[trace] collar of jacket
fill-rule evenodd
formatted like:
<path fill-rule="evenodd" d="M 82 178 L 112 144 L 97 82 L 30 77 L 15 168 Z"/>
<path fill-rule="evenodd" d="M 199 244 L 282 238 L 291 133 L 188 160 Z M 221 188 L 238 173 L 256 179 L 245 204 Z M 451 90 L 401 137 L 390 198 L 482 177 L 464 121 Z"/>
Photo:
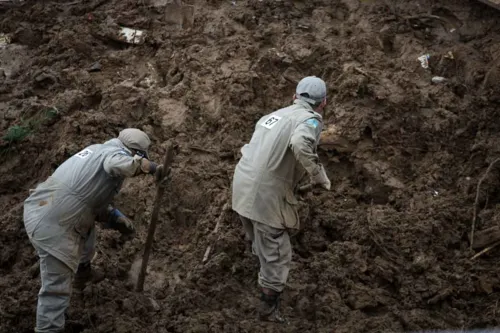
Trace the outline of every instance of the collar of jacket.
<path fill-rule="evenodd" d="M 115 138 L 112 138 L 114 139 L 109 140 L 104 143 L 106 145 L 112 145 L 117 147 L 120 148 L 126 152 L 131 156 L 133 156 L 133 155 L 132 151 L 125 146 L 119 139 Z"/>
<path fill-rule="evenodd" d="M 308 103 L 304 101 L 297 99 L 295 99 L 293 103 L 295 105 L 299 105 L 303 107 L 308 111 L 316 116 L 317 116 L 320 118 L 322 118 L 322 115 L 315 111 L 314 110 L 312 106 Z"/>
<path fill-rule="evenodd" d="M 314 111 L 313 107 L 308 103 L 299 99 L 295 99 L 293 103 L 294 104 L 296 104 L 304 107 L 310 111 L 311 111 L 315 112 Z"/>

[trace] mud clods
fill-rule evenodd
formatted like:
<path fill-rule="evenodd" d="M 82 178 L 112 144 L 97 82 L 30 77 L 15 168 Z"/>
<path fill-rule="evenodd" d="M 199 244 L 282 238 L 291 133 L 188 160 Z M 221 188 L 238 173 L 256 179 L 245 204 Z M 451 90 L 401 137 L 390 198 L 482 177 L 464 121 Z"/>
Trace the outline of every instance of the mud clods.
<path fill-rule="evenodd" d="M 151 158 L 161 162 L 169 138 L 179 144 L 167 197 L 161 212 L 143 295 L 133 290 L 134 276 L 142 251 L 154 199 L 153 180 L 146 177 L 127 180 L 115 204 L 134 221 L 137 233 L 133 239 L 123 239 L 118 232 L 98 227 L 98 254 L 94 263 L 104 269 L 108 278 L 73 295 L 68 315 L 68 332 L 385 332 L 498 326 L 499 250 L 494 249 L 472 262 L 468 239 L 477 182 L 489 164 L 499 156 L 499 74 L 500 36 L 497 11 L 474 1 L 459 3 L 447 1 L 397 1 L 375 2 L 342 0 L 286 1 L 184 1 L 188 8 L 180 9 L 171 1 L 107 1 L 85 2 L 28 2 L 0 12 L 0 30 L 11 42 L 0 47 L 0 295 L 0 332 L 29 332 L 34 326 L 37 293 L 40 287 L 36 255 L 23 229 L 22 203 L 31 188 L 51 174 L 58 165 L 86 145 L 107 140 L 129 125 L 143 129 L 152 137 Z M 238 218 L 231 212 L 222 219 L 216 242 L 209 236 L 230 194 L 232 174 L 243 144 L 249 140 L 256 121 L 265 114 L 290 103 L 297 81 L 305 75 L 320 75 L 327 83 L 329 92 L 320 156 L 333 185 L 329 193 L 316 188 L 300 197 L 302 229 L 292 236 L 294 250 L 293 265 L 281 308 L 291 322 L 285 327 L 266 324 L 256 320 L 258 263 L 248 250 Z M 499 220 L 498 170 L 493 170 L 479 192 L 478 244 L 491 244 L 491 235 L 482 230 L 496 230 Z M 140 45 L 110 39 L 109 30 L 121 27 L 145 32 Z M 210 260 L 201 263 L 207 245 L 212 245 Z M 418 58 L 428 54 L 428 67 L 423 68 Z M 436 76 L 447 78 L 437 85 L 431 81 Z"/>

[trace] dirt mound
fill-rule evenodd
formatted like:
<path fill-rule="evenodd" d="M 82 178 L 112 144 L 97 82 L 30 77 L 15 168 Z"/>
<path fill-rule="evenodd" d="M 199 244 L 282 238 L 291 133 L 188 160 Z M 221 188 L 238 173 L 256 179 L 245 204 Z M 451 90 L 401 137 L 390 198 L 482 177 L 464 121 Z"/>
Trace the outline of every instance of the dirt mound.
<path fill-rule="evenodd" d="M 499 268 L 495 249 L 473 261 L 468 241 L 477 181 L 490 163 L 499 155 L 500 50 L 499 12 L 476 1 L 390 1 L 380 2 L 341 0 L 277 1 L 193 1 L 195 20 L 173 11 L 169 0 L 135 1 L 96 0 L 89 2 L 72 1 L 26 2 L 0 13 L 0 30 L 11 42 L 0 47 L 0 210 L 0 332 L 30 332 L 34 326 L 36 298 L 40 285 L 36 256 L 22 226 L 22 203 L 29 190 L 81 147 L 108 139 L 128 125 L 146 130 L 153 140 L 152 157 L 161 161 L 167 139 L 178 143 L 169 195 L 162 210 L 144 295 L 135 293 L 132 288 L 147 231 L 154 194 L 152 178 L 128 180 L 115 203 L 136 222 L 138 234 L 133 240 L 123 240 L 117 232 L 99 228 L 97 263 L 109 276 L 105 281 L 73 295 L 68 322 L 68 332 L 353 332 L 372 332 L 497 326 Z M 209 262 L 201 263 L 205 249 L 214 239 L 210 234 L 229 196 L 232 173 L 242 145 L 249 140 L 256 119 L 289 103 L 298 79 L 313 74 L 327 81 L 329 104 L 320 155 L 332 180 L 332 192 L 314 191 L 301 198 L 302 230 L 293 236 L 293 265 L 283 304 L 291 323 L 286 328 L 256 321 L 255 307 L 257 300 L 256 275 L 258 265 L 245 245 L 240 224 L 232 212 L 225 216 Z M 493 169 L 480 193 L 477 230 L 497 226 L 500 200 L 498 170 Z M 127 45 L 117 37 L 121 26 L 146 31 L 144 40 Z M 445 77 L 445 82 L 432 83 L 435 76 Z"/>

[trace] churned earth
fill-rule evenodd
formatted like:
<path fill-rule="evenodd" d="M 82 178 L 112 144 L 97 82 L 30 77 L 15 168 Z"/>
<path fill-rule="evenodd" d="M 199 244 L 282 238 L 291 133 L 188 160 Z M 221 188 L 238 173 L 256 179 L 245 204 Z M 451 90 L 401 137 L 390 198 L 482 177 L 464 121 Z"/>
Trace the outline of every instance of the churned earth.
<path fill-rule="evenodd" d="M 126 127 L 140 127 L 152 137 L 151 157 L 161 162 L 169 139 L 177 145 L 172 177 L 161 211 L 144 293 L 133 291 L 156 193 L 152 179 L 144 176 L 127 181 L 115 204 L 136 222 L 137 235 L 125 240 L 118 232 L 98 227 L 98 254 L 94 263 L 106 272 L 107 280 L 73 293 L 66 332 L 398 332 L 431 329 L 465 329 L 499 325 L 500 250 L 494 249 L 472 261 L 471 257 L 481 249 L 469 250 L 477 183 L 491 162 L 500 156 L 500 12 L 477 1 L 343 0 L 191 0 L 181 9 L 167 0 L 129 0 L 57 1 L 22 1 L 16 6 L 0 8 L 0 332 L 31 332 L 34 326 L 39 281 L 37 258 L 23 228 L 22 203 L 31 188 L 51 174 L 60 163 L 86 145 L 107 140 Z M 256 259 L 250 254 L 238 219 L 232 211 L 222 209 L 229 199 L 232 174 L 242 147 L 250 138 L 255 122 L 265 114 L 290 103 L 297 82 L 305 75 L 318 75 L 328 83 L 328 100 L 320 156 L 332 181 L 332 192 L 316 189 L 300 197 L 301 230 L 293 235 L 294 254 L 289 283 L 283 298 L 283 311 L 290 321 L 288 327 L 257 321 L 255 310 L 258 300 Z M 500 170 L 494 166 L 479 191 L 476 231 L 500 225 Z M 145 31 L 133 45 L 118 37 L 120 26 Z M 208 262 L 201 262 L 208 244 L 213 246 Z M 219 217 L 221 222 L 218 234 L 211 234 Z"/>

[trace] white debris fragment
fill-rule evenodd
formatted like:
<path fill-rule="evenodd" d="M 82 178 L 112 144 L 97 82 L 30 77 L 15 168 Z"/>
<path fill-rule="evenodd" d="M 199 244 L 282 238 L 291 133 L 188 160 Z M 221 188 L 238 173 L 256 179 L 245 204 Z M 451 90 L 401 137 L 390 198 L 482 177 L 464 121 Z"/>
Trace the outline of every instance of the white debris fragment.
<path fill-rule="evenodd" d="M 417 58 L 421 62 L 421 66 L 425 69 L 427 69 L 429 66 L 428 59 L 429 61 L 430 56 L 429 54 L 425 54 Z"/>
<path fill-rule="evenodd" d="M 144 42 L 145 33 L 141 30 L 133 29 L 125 27 L 121 27 L 120 32 L 120 37 L 124 37 L 124 41 L 131 44 L 139 44 L 143 42 Z"/>
<path fill-rule="evenodd" d="M 442 83 L 446 81 L 447 81 L 447 79 L 443 77 L 439 76 L 433 76 L 431 80 L 432 82 L 437 84 L 438 83 Z"/>

